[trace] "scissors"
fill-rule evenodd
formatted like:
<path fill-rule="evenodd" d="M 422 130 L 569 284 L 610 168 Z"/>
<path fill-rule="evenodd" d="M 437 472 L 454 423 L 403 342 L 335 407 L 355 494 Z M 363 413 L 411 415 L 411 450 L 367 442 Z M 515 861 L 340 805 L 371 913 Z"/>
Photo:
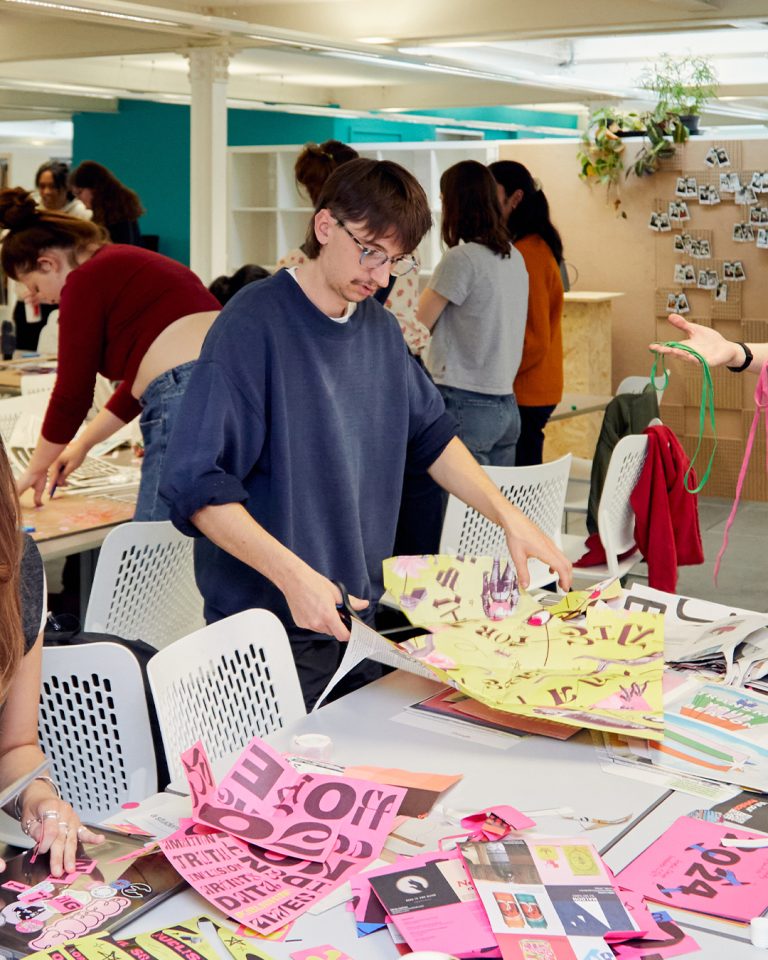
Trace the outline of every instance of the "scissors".
<path fill-rule="evenodd" d="M 342 598 L 340 603 L 336 603 L 337 611 L 342 622 L 347 629 L 351 631 L 352 621 L 352 617 L 356 615 L 350 603 L 348 591 L 342 582 L 338 580 L 331 581 L 340 592 Z"/>

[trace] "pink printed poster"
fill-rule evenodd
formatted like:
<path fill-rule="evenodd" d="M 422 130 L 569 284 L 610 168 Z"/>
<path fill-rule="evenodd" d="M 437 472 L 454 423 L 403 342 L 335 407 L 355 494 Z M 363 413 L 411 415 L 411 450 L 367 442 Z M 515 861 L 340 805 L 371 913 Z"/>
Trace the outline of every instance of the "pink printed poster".
<path fill-rule="evenodd" d="M 182 756 L 192 794 L 194 820 L 161 842 L 161 848 L 178 872 L 203 896 L 225 913 L 263 935 L 290 922 L 377 857 L 389 833 L 406 789 L 336 776 L 298 773 L 275 751 L 255 737 L 217 789 L 202 745 L 198 743 Z"/>
<path fill-rule="evenodd" d="M 617 880 L 621 885 L 659 903 L 745 923 L 768 908 L 768 849 L 749 849 L 721 846 L 723 838 L 751 839 L 762 835 L 688 817 L 681 817 L 659 838 L 617 875 Z"/>
<path fill-rule="evenodd" d="M 358 826 L 370 812 L 370 825 L 375 830 L 385 818 L 390 825 L 406 789 L 343 776 L 298 772 L 276 751 L 259 738 L 254 738 L 245 748 L 233 767 L 216 788 L 210 775 L 210 765 L 200 742 L 181 755 L 192 793 L 194 820 L 217 830 L 221 830 L 276 853 L 323 863 L 339 845 L 339 836 L 342 829 L 353 844 L 358 838 Z"/>

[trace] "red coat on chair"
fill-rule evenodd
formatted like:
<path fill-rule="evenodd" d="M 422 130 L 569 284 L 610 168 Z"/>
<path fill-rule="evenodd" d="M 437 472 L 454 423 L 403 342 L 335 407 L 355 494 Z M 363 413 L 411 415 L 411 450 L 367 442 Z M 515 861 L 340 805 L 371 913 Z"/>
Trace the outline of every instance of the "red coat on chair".
<path fill-rule="evenodd" d="M 668 592 L 675 593 L 678 566 L 702 564 L 704 559 L 698 514 L 698 495 L 687 492 L 683 479 L 690 462 L 674 433 L 665 425 L 657 425 L 644 430 L 648 438 L 648 452 L 644 467 L 630 499 L 636 517 L 635 540 L 648 565 L 650 586 Z M 689 476 L 689 486 L 697 486 L 696 474 L 692 470 Z"/>

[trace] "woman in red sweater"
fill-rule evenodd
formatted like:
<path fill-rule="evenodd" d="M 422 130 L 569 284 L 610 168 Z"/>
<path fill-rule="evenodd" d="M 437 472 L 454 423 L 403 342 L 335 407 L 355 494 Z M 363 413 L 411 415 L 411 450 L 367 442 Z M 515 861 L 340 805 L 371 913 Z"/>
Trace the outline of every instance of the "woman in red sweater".
<path fill-rule="evenodd" d="M 521 431 L 517 446 L 515 463 L 519 466 L 541 464 L 543 455 L 544 428 L 563 393 L 563 356 L 561 324 L 563 305 L 563 286 L 560 270 L 563 254 L 562 239 L 550 219 L 548 199 L 526 167 L 514 161 L 498 161 L 488 167 L 497 182 L 499 198 L 507 223 L 507 228 L 515 246 L 523 256 L 529 279 L 528 310 L 522 358 L 514 383 L 514 391 L 521 415 Z"/>
<path fill-rule="evenodd" d="M 49 490 L 63 483 L 93 447 L 140 413 L 145 452 L 135 520 L 167 520 L 168 509 L 157 493 L 168 436 L 193 366 L 205 336 L 220 306 L 193 273 L 177 262 L 139 247 L 109 244 L 103 228 L 91 222 L 37 209 L 33 198 L 21 188 L 0 190 L 0 226 L 9 229 L 2 243 L 2 266 L 7 275 L 21 282 L 43 302 L 60 303 L 58 375 L 35 452 L 25 473 L 16 481 L 20 493 L 32 486 L 39 507 L 52 465 Z M 91 407 L 97 371 L 110 380 L 121 381 L 110 400 L 79 436 L 73 439 Z"/>

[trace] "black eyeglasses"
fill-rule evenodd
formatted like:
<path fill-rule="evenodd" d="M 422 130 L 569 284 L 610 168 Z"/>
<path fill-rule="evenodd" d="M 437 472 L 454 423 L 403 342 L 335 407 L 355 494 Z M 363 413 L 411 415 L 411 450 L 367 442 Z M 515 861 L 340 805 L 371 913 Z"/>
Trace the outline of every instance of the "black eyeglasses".
<path fill-rule="evenodd" d="M 343 221 L 336 217 L 336 223 L 341 227 L 360 249 L 359 263 L 372 269 L 376 269 L 388 263 L 390 264 L 390 275 L 401 277 L 418 268 L 419 264 L 414 256 L 405 254 L 395 257 L 390 257 L 383 251 L 365 246 L 347 227 Z"/>

